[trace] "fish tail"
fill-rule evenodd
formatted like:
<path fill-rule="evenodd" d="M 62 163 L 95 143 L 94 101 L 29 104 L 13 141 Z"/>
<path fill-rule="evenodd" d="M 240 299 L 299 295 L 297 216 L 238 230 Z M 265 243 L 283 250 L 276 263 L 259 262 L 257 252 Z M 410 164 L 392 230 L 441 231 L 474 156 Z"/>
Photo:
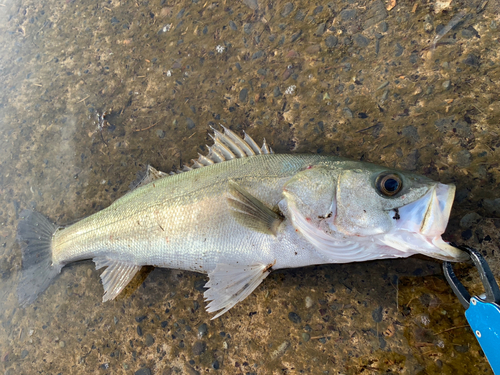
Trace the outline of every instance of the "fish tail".
<path fill-rule="evenodd" d="M 21 213 L 21 220 L 18 225 L 17 232 L 17 240 L 19 241 L 22 251 L 22 272 L 17 291 L 20 305 L 24 307 L 35 301 L 38 296 L 45 290 L 60 271 L 62 266 L 58 264 L 53 264 L 52 253 L 52 236 L 59 228 L 42 215 L 36 212 L 29 210 L 23 210 Z"/>

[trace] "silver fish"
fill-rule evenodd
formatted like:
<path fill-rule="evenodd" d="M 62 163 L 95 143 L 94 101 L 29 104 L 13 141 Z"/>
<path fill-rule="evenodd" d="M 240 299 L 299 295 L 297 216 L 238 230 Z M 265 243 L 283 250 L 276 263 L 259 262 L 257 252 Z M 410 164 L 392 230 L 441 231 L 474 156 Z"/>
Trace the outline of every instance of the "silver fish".
<path fill-rule="evenodd" d="M 214 143 L 207 156 L 200 155 L 191 166 L 170 176 L 149 167 L 147 176 L 141 185 L 113 203 L 109 207 L 65 228 L 58 227 L 36 212 L 24 211 L 18 227 L 18 238 L 22 246 L 23 264 L 18 296 L 22 306 L 32 303 L 66 264 L 83 259 L 93 259 L 97 269 L 107 267 L 101 275 L 104 292 L 103 301 L 114 299 L 144 265 L 194 271 L 209 274 L 204 297 L 208 301 L 207 312 L 218 312 L 213 319 L 221 315 L 250 294 L 272 270 L 328 263 L 342 263 L 411 256 L 418 253 L 442 260 L 459 261 L 469 259 L 465 253 L 443 241 L 441 236 L 447 225 L 455 191 L 454 185 L 445 185 L 421 176 L 375 165 L 331 156 L 274 154 L 266 143 L 260 148 L 246 133 L 243 139 L 225 127 L 224 133 L 214 130 Z"/>

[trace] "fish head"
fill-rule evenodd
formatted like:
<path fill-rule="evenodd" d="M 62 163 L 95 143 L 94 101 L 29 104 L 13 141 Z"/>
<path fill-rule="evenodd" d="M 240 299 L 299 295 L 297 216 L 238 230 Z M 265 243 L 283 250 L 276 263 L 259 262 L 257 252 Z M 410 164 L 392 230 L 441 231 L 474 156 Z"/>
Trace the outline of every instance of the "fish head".
<path fill-rule="evenodd" d="M 443 184 L 422 176 L 360 162 L 347 162 L 343 168 L 321 166 L 302 171 L 284 187 L 294 225 L 312 242 L 320 247 L 324 245 L 330 249 L 343 243 L 358 244 L 357 248 L 365 248 L 365 252 L 359 252 L 360 259 L 353 257 L 352 261 L 398 257 L 406 257 L 418 253 L 438 259 L 452 261 L 463 261 L 468 259 L 468 254 L 446 243 L 441 237 L 447 227 L 456 187 L 452 184 Z"/>

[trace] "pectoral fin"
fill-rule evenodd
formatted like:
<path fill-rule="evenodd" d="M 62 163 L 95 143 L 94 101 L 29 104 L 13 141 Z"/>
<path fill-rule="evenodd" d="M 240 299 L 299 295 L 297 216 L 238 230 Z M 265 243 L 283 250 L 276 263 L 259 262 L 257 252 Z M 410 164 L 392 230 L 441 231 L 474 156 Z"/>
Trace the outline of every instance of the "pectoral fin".
<path fill-rule="evenodd" d="M 97 270 L 104 267 L 108 267 L 101 273 L 101 278 L 104 289 L 103 302 L 116 298 L 132 279 L 141 268 L 141 266 L 128 264 L 124 262 L 114 261 L 104 258 L 93 258 Z"/>
<path fill-rule="evenodd" d="M 284 218 L 266 206 L 259 200 L 253 196 L 236 183 L 231 181 L 229 184 L 229 194 L 228 203 L 232 210 L 232 214 L 240 224 L 256 231 L 266 234 L 276 235 L 276 231 Z"/>
<path fill-rule="evenodd" d="M 237 303 L 243 300 L 252 293 L 259 284 L 266 278 L 274 264 L 255 263 L 248 266 L 231 265 L 225 264 L 217 264 L 216 268 L 208 274 L 209 280 L 205 286 L 208 290 L 204 294 L 205 300 L 210 302 L 207 306 L 207 312 L 215 312 L 222 309 L 212 319 L 219 317 L 230 309 Z"/>

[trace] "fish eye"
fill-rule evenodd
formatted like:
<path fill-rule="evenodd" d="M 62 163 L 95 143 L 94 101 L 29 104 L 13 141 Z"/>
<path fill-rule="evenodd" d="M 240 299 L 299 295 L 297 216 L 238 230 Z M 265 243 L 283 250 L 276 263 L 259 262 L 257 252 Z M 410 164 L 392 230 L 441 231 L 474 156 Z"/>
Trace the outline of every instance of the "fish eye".
<path fill-rule="evenodd" d="M 386 196 L 390 197 L 395 195 L 400 192 L 403 186 L 402 180 L 397 174 L 391 173 L 384 173 L 379 175 L 377 179 L 376 186 L 379 192 Z"/>

